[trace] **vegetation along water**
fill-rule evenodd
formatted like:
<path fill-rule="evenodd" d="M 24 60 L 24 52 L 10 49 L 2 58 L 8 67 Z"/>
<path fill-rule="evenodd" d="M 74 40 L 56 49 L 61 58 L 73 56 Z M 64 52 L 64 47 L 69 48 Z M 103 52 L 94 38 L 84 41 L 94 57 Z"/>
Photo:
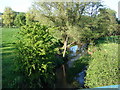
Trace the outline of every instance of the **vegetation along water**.
<path fill-rule="evenodd" d="M 82 3 L 74 2 L 45 2 L 43 3 L 38 0 L 33 2 L 33 4 L 30 10 L 26 13 L 22 12 L 17 12 L 13 11 L 11 7 L 6 7 L 4 11 L 0 16 L 1 17 L 0 22 L 0 29 L 2 33 L 1 35 L 2 43 L 0 48 L 2 56 L 2 88 L 51 88 L 55 89 L 59 88 L 82 89 L 101 87 L 105 86 L 114 85 L 120 85 L 120 76 L 118 63 L 119 61 L 119 54 L 118 47 L 120 43 L 120 22 L 115 15 L 115 11 L 105 7 L 101 1 L 97 2 L 86 2 Z"/>

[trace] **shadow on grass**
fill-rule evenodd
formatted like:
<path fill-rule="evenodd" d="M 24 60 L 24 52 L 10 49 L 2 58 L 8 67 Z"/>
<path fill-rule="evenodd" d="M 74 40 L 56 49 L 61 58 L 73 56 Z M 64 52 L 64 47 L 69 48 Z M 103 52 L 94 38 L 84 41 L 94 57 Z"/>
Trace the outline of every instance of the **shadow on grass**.
<path fill-rule="evenodd" d="M 2 48 L 2 87 L 5 88 L 13 88 L 15 84 L 15 83 L 19 80 L 15 81 L 17 77 L 18 80 L 20 76 L 17 72 L 16 74 L 15 68 L 16 70 L 16 66 L 14 62 L 15 62 L 15 59 L 17 55 L 16 50 L 15 52 L 16 49 L 13 44 L 15 43 L 5 43 L 4 42 L 3 47 L 0 48 L 1 50 Z"/>
<path fill-rule="evenodd" d="M 4 43 L 3 41 L 2 46 L 2 47 L 6 47 L 13 46 L 17 43 L 12 42 L 14 43 Z"/>

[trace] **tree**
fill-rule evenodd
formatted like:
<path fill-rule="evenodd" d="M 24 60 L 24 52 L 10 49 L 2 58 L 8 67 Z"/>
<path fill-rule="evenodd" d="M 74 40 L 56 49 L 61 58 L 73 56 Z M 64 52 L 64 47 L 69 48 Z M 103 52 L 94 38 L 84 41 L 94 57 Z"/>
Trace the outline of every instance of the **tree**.
<path fill-rule="evenodd" d="M 115 15 L 115 11 L 114 11 L 110 9 L 106 8 L 102 7 L 104 8 L 99 9 L 98 13 L 99 12 L 96 16 L 97 17 L 91 17 L 83 18 L 83 21 L 87 23 L 85 24 L 83 29 L 81 31 L 81 40 L 89 42 L 89 41 L 93 41 L 101 37 L 107 36 L 114 35 L 118 32 L 117 29 L 117 23 L 115 17 L 116 19 Z M 86 21 L 84 20 L 87 19 Z"/>
<path fill-rule="evenodd" d="M 34 5 L 33 10 L 36 16 L 38 16 L 37 18 L 41 23 L 53 25 L 57 27 L 58 27 L 58 31 L 57 29 L 56 32 L 55 36 L 60 39 L 62 40 L 60 41 L 64 43 L 63 49 L 64 48 L 63 58 L 65 55 L 65 54 L 67 46 L 69 46 L 75 42 L 81 42 L 81 34 L 80 34 L 82 29 L 85 27 L 85 24 L 89 24 L 90 23 L 90 19 L 88 22 L 87 18 L 92 17 L 96 17 L 94 16 L 98 13 L 98 9 L 99 9 L 101 5 L 100 2 L 94 3 L 93 2 L 83 3 L 71 2 L 67 3 L 63 2 L 59 3 L 48 3 L 46 2 L 42 3 L 38 1 L 36 3 L 35 1 Z M 83 22 L 82 18 L 83 20 L 85 17 L 87 21 L 84 23 L 85 19 Z"/>
<path fill-rule="evenodd" d="M 102 8 L 104 9 L 100 9 L 100 14 L 96 17 L 98 18 L 97 23 L 98 21 L 98 26 L 99 28 L 98 29 L 102 31 L 100 31 L 104 37 L 106 34 L 108 36 L 112 35 L 113 33 L 114 35 L 117 30 L 117 25 L 115 13 L 117 13 L 115 11 L 108 8 Z"/>
<path fill-rule="evenodd" d="M 3 23 L 2 20 L 2 13 L 0 13 L 0 25 L 1 27 Z"/>
<path fill-rule="evenodd" d="M 117 29 L 116 34 L 119 35 L 120 35 L 120 20 L 117 18 L 116 20 L 118 24 L 117 27 Z"/>
<path fill-rule="evenodd" d="M 19 27 L 22 26 L 26 24 L 26 18 L 25 13 L 19 13 L 16 17 L 14 21 L 14 24 Z"/>
<path fill-rule="evenodd" d="M 28 11 L 26 14 L 26 24 L 29 24 L 35 21 L 35 14 L 34 16 L 33 11 Z"/>
<path fill-rule="evenodd" d="M 84 17 L 87 18 L 86 16 L 91 17 L 95 17 L 98 12 L 98 10 L 101 6 L 101 3 L 99 2 L 96 3 L 92 2 L 85 3 L 71 2 L 68 3 L 64 2 L 59 2 L 61 3 L 56 2 L 52 3 L 48 3 L 46 2 L 42 3 L 38 1 L 36 1 L 33 6 L 33 10 L 36 16 L 38 16 L 37 19 L 38 20 L 42 23 L 46 24 L 53 25 L 56 27 L 58 27 L 58 29 L 56 29 L 54 36 L 57 38 L 61 39 L 62 44 L 63 42 L 63 48 L 62 46 L 63 52 L 63 57 L 65 57 L 66 51 L 68 46 L 69 46 L 75 43 L 76 41 L 77 43 L 77 44 L 82 42 L 81 39 L 81 31 L 85 26 L 86 23 L 87 24 L 91 23 L 89 22 L 91 21 L 87 22 L 89 20 L 85 19 L 87 20 L 85 24 L 82 19 L 83 18 L 84 20 Z M 63 66 L 64 75 L 65 77 L 65 72 L 64 65 Z"/>
<path fill-rule="evenodd" d="M 62 46 L 63 52 L 63 57 L 65 57 L 66 50 L 67 50 L 66 48 L 73 44 L 88 43 L 97 39 L 102 36 L 109 35 L 110 35 L 113 33 L 113 29 L 115 29 L 115 25 L 114 20 L 111 14 L 111 13 L 114 14 L 110 10 L 104 9 L 102 4 L 100 3 L 102 2 L 92 2 L 80 3 L 73 1 L 75 2 L 50 2 L 46 2 L 42 3 L 38 0 L 34 3 L 33 8 L 34 14 L 37 20 L 38 20 L 42 23 L 46 24 L 53 25 L 56 27 L 58 27 L 58 29 L 56 29 L 54 36 L 57 38 L 61 39 L 62 44 L 63 42 L 63 48 Z M 102 12 L 102 10 L 108 13 L 107 14 L 106 16 L 105 13 Z"/>
<path fill-rule="evenodd" d="M 13 10 L 9 7 L 6 7 L 2 16 L 3 20 L 3 24 L 5 24 L 5 26 L 10 27 L 13 25 L 15 14 Z"/>

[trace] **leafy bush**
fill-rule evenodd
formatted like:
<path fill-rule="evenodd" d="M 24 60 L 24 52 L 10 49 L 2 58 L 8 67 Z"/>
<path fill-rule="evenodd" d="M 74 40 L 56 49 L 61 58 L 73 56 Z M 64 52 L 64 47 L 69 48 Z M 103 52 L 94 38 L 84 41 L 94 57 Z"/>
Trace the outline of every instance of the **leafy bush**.
<path fill-rule="evenodd" d="M 100 46 L 96 48 L 97 50 L 93 53 L 91 57 L 92 57 L 92 59 L 89 64 L 89 66 L 87 70 L 85 85 L 90 88 L 100 87 L 102 86 L 113 85 L 120 84 L 120 82 L 117 82 L 120 80 L 119 78 L 120 74 L 118 70 L 118 44 L 114 43 L 110 43 L 108 44 L 104 44 L 98 45 Z"/>
<path fill-rule="evenodd" d="M 26 20 L 25 13 L 19 13 L 16 17 L 14 21 L 14 24 L 18 27 L 22 26 L 26 24 Z"/>
<path fill-rule="evenodd" d="M 52 31 L 55 29 L 44 25 L 39 24 L 41 23 L 35 22 L 34 23 L 23 26 L 19 34 L 20 34 L 19 40 L 17 44 L 17 45 L 19 56 L 17 60 L 17 64 L 20 70 L 23 74 L 26 79 L 25 79 L 27 82 L 27 87 L 33 88 L 36 87 L 44 88 L 45 87 L 53 87 L 54 83 L 54 75 L 55 77 L 54 71 L 55 63 L 54 63 L 56 60 L 55 55 L 58 51 L 57 47 L 59 43 L 58 44 L 58 40 L 54 38 L 51 34 L 51 30 Z"/>

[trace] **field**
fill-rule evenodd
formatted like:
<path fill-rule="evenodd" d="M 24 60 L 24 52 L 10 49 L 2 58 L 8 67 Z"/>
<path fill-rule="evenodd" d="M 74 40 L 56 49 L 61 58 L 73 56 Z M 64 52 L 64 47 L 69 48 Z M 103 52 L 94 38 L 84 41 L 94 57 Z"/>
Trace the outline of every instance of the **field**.
<path fill-rule="evenodd" d="M 2 85 L 5 89 L 6 87 L 11 88 L 13 86 L 16 76 L 17 76 L 14 72 L 15 69 L 14 60 L 16 56 L 15 50 L 15 46 L 14 46 L 17 39 L 17 38 L 16 36 L 19 30 L 14 28 L 4 28 L 0 29 L 2 30 L 2 47 L 0 48 L 2 51 Z"/>

